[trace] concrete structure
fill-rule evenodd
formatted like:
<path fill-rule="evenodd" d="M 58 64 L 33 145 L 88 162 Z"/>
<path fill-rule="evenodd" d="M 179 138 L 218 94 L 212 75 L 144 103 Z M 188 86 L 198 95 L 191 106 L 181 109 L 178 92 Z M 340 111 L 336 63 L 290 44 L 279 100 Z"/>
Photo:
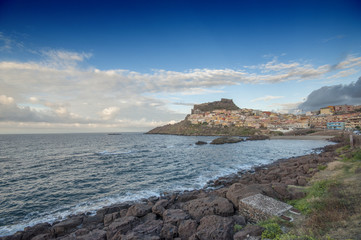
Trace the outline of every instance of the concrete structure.
<path fill-rule="evenodd" d="M 345 122 L 327 122 L 327 129 L 336 130 L 344 130 L 345 128 Z"/>
<path fill-rule="evenodd" d="M 249 219 L 254 222 L 262 221 L 267 219 L 273 216 L 280 216 L 287 212 L 294 207 L 288 204 L 266 196 L 261 194 L 257 194 L 252 196 L 241 199 L 239 203 L 239 210 L 241 214 L 245 216 Z"/>

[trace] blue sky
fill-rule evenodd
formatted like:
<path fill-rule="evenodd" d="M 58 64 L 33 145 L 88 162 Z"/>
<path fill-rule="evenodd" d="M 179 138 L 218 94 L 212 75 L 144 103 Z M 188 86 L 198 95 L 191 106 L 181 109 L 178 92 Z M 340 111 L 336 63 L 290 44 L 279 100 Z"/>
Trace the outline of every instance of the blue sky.
<path fill-rule="evenodd" d="M 218 100 L 223 97 L 232 98 L 239 107 L 243 107 L 284 112 L 293 111 L 305 100 L 311 92 L 325 86 L 343 85 L 348 86 L 360 78 L 361 58 L 361 1 L 138 1 L 34 1 L 2 0 L 0 7 L 0 133 L 45 132 L 130 131 L 144 131 L 158 125 L 181 120 L 189 113 L 192 104 Z M 346 98 L 348 104 L 361 104 L 358 98 Z"/>

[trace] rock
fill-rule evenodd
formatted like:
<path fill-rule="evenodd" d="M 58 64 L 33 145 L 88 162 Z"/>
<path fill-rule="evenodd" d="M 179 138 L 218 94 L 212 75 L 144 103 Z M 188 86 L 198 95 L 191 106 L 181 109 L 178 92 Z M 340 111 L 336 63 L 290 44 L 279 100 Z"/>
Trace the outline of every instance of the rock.
<path fill-rule="evenodd" d="M 135 204 L 129 208 L 127 213 L 126 216 L 129 216 L 142 217 L 151 212 L 152 207 L 146 204 Z"/>
<path fill-rule="evenodd" d="M 168 200 L 162 199 L 164 200 L 160 200 L 156 202 L 152 208 L 153 213 L 158 214 L 156 215 L 162 216 L 164 211 L 165 211 L 165 209 L 168 204 Z"/>
<path fill-rule="evenodd" d="M 74 232 L 74 235 L 77 236 L 82 236 L 88 234 L 90 231 L 88 229 L 82 228 Z"/>
<path fill-rule="evenodd" d="M 146 222 L 135 227 L 135 228 L 131 231 L 140 235 L 148 235 L 146 236 L 155 235 L 159 235 L 161 232 L 163 225 L 163 221 L 159 220 L 153 220 Z"/>
<path fill-rule="evenodd" d="M 307 180 L 303 177 L 298 177 L 297 180 L 297 184 L 300 186 L 306 186 L 307 184 Z"/>
<path fill-rule="evenodd" d="M 169 223 L 165 223 L 161 231 L 160 236 L 163 239 L 168 240 L 172 240 L 176 237 L 178 236 L 178 228 L 175 226 Z"/>
<path fill-rule="evenodd" d="M 52 239 L 51 234 L 49 233 L 44 233 L 46 234 L 41 234 L 36 236 L 30 239 L 33 240 L 47 240 Z"/>
<path fill-rule="evenodd" d="M 113 212 L 115 213 L 106 214 L 104 217 L 104 226 L 107 226 L 111 224 L 111 221 L 112 223 L 115 219 L 120 218 L 120 213 L 118 212 Z"/>
<path fill-rule="evenodd" d="M 290 194 L 287 188 L 287 185 L 282 183 L 275 183 L 277 184 L 273 184 L 272 187 L 276 192 L 277 193 L 281 196 L 282 196 L 282 198 L 278 198 L 282 200 L 289 199 L 290 199 Z"/>
<path fill-rule="evenodd" d="M 113 240 L 120 240 L 118 239 L 125 240 L 160 240 L 159 236 L 152 236 L 144 235 L 132 232 L 129 233 L 125 235 L 121 235 L 117 238 Z"/>
<path fill-rule="evenodd" d="M 180 222 L 178 229 L 179 237 L 183 240 L 183 239 L 187 239 L 189 238 L 197 232 L 198 223 L 194 220 L 188 219 L 190 220 L 184 220 Z"/>
<path fill-rule="evenodd" d="M 118 212 L 123 209 L 127 209 L 131 206 L 130 205 L 129 203 L 120 203 L 122 204 L 117 204 L 106 207 L 103 208 L 97 211 L 97 215 L 103 216 L 103 218 L 106 214 L 115 213 L 113 212 Z"/>
<path fill-rule="evenodd" d="M 230 217 L 223 217 L 215 215 L 208 215 L 210 216 L 206 216 L 201 219 L 200 224 L 197 230 L 196 236 L 201 240 L 217 240 L 221 239 L 223 240 L 232 239 L 233 234 L 234 220 Z"/>
<path fill-rule="evenodd" d="M 143 222 L 147 222 L 152 220 L 156 220 L 157 219 L 157 215 L 153 213 L 148 213 L 148 214 L 141 218 L 142 223 Z"/>
<path fill-rule="evenodd" d="M 178 202 L 185 202 L 195 199 L 197 199 L 201 193 L 197 190 L 193 190 L 195 191 L 186 192 L 178 196 Z"/>
<path fill-rule="evenodd" d="M 243 226 L 247 225 L 246 224 L 246 220 L 244 216 L 239 215 L 236 215 L 232 216 L 232 217 L 236 225 L 237 224 Z"/>
<path fill-rule="evenodd" d="M 204 145 L 208 143 L 203 141 L 202 141 L 198 141 L 194 144 L 199 145 Z"/>
<path fill-rule="evenodd" d="M 225 198 L 220 197 L 216 196 L 210 196 L 210 197 L 192 200 L 184 204 L 183 209 L 187 211 L 194 219 L 199 220 L 203 217 L 207 215 L 211 215 L 228 216 L 232 215 L 234 212 L 234 208 L 231 202 L 230 202 Z"/>
<path fill-rule="evenodd" d="M 24 230 L 22 237 L 22 239 L 26 240 L 27 239 L 31 239 L 36 236 L 39 235 L 48 234 L 50 233 L 50 229 L 51 225 L 48 223 L 40 223 L 30 227 L 26 227 Z"/>
<path fill-rule="evenodd" d="M 245 141 L 241 138 L 237 137 L 220 137 L 215 139 L 210 143 L 213 144 L 220 144 L 233 143 L 237 143 L 243 141 Z"/>
<path fill-rule="evenodd" d="M 250 236 L 261 236 L 263 231 L 264 231 L 264 228 L 257 225 L 247 225 L 245 228 L 235 234 L 233 238 L 235 240 L 242 240 L 249 239 Z"/>
<path fill-rule="evenodd" d="M 245 185 L 238 183 L 234 183 L 236 184 L 231 185 L 226 194 L 227 199 L 231 201 L 236 208 L 238 208 L 238 203 L 240 199 L 256 194 L 260 192 L 259 189 L 254 188 L 250 188 Z"/>
<path fill-rule="evenodd" d="M 169 209 L 165 211 L 164 211 L 163 215 L 163 219 L 165 224 L 168 223 L 176 225 L 182 220 L 184 220 L 189 219 L 189 215 L 182 210 L 180 209 Z"/>
<path fill-rule="evenodd" d="M 96 229 L 94 230 L 89 233 L 88 234 L 77 237 L 76 240 L 106 240 L 106 231 L 98 229 Z"/>
<path fill-rule="evenodd" d="M 128 216 L 121 218 L 117 219 L 112 223 L 109 225 L 107 233 L 107 239 L 111 239 L 116 236 L 121 236 L 119 235 L 125 234 L 136 226 L 140 223 L 140 219 L 136 217 L 132 216 Z"/>
<path fill-rule="evenodd" d="M 248 197 L 260 193 L 273 198 L 282 200 L 285 199 L 285 196 L 281 194 L 274 190 L 271 184 L 254 184 L 246 185 L 238 183 L 234 183 L 229 189 L 226 195 L 227 199 L 229 199 L 234 205 L 238 210 L 238 204 L 240 199 Z M 282 188 L 280 184 L 279 190 Z"/>
<path fill-rule="evenodd" d="M 81 224 L 82 224 L 83 218 L 78 216 L 79 217 L 73 217 L 61 222 L 56 224 L 52 227 L 53 231 L 56 236 L 60 236 L 63 235 L 70 230 L 74 230 L 73 229 Z"/>

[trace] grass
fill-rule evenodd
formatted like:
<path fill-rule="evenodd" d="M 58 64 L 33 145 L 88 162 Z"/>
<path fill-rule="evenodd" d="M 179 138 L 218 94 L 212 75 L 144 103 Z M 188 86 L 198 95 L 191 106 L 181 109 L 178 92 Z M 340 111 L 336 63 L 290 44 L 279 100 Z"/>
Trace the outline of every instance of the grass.
<path fill-rule="evenodd" d="M 310 182 L 311 185 L 303 188 L 306 194 L 304 198 L 288 202 L 301 211 L 303 216 L 295 220 L 295 223 L 288 223 L 278 218 L 272 218 L 266 221 L 260 222 L 259 225 L 265 228 L 262 238 L 265 239 L 288 240 L 320 240 L 353 239 L 360 239 L 361 233 L 361 148 L 352 149 L 347 145 L 336 150 L 338 154 L 343 155 L 343 159 L 329 168 L 323 165 L 317 167 L 320 171 L 314 176 Z M 288 229 L 284 234 L 280 229 Z"/>

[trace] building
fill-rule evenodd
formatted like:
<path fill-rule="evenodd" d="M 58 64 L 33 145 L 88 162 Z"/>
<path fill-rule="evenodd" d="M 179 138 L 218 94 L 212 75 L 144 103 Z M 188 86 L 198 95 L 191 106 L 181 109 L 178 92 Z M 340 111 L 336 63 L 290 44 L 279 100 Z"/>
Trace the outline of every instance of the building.
<path fill-rule="evenodd" d="M 344 130 L 345 128 L 345 122 L 327 122 L 327 129 L 336 130 Z"/>
<path fill-rule="evenodd" d="M 329 107 L 321 108 L 320 110 L 320 114 L 323 115 L 333 115 L 333 114 L 335 110 L 336 109 L 332 106 L 327 106 Z"/>
<path fill-rule="evenodd" d="M 346 112 L 344 113 L 354 111 L 354 106 L 350 105 L 339 105 L 334 107 L 335 109 L 335 111 L 336 113 L 341 112 Z"/>

